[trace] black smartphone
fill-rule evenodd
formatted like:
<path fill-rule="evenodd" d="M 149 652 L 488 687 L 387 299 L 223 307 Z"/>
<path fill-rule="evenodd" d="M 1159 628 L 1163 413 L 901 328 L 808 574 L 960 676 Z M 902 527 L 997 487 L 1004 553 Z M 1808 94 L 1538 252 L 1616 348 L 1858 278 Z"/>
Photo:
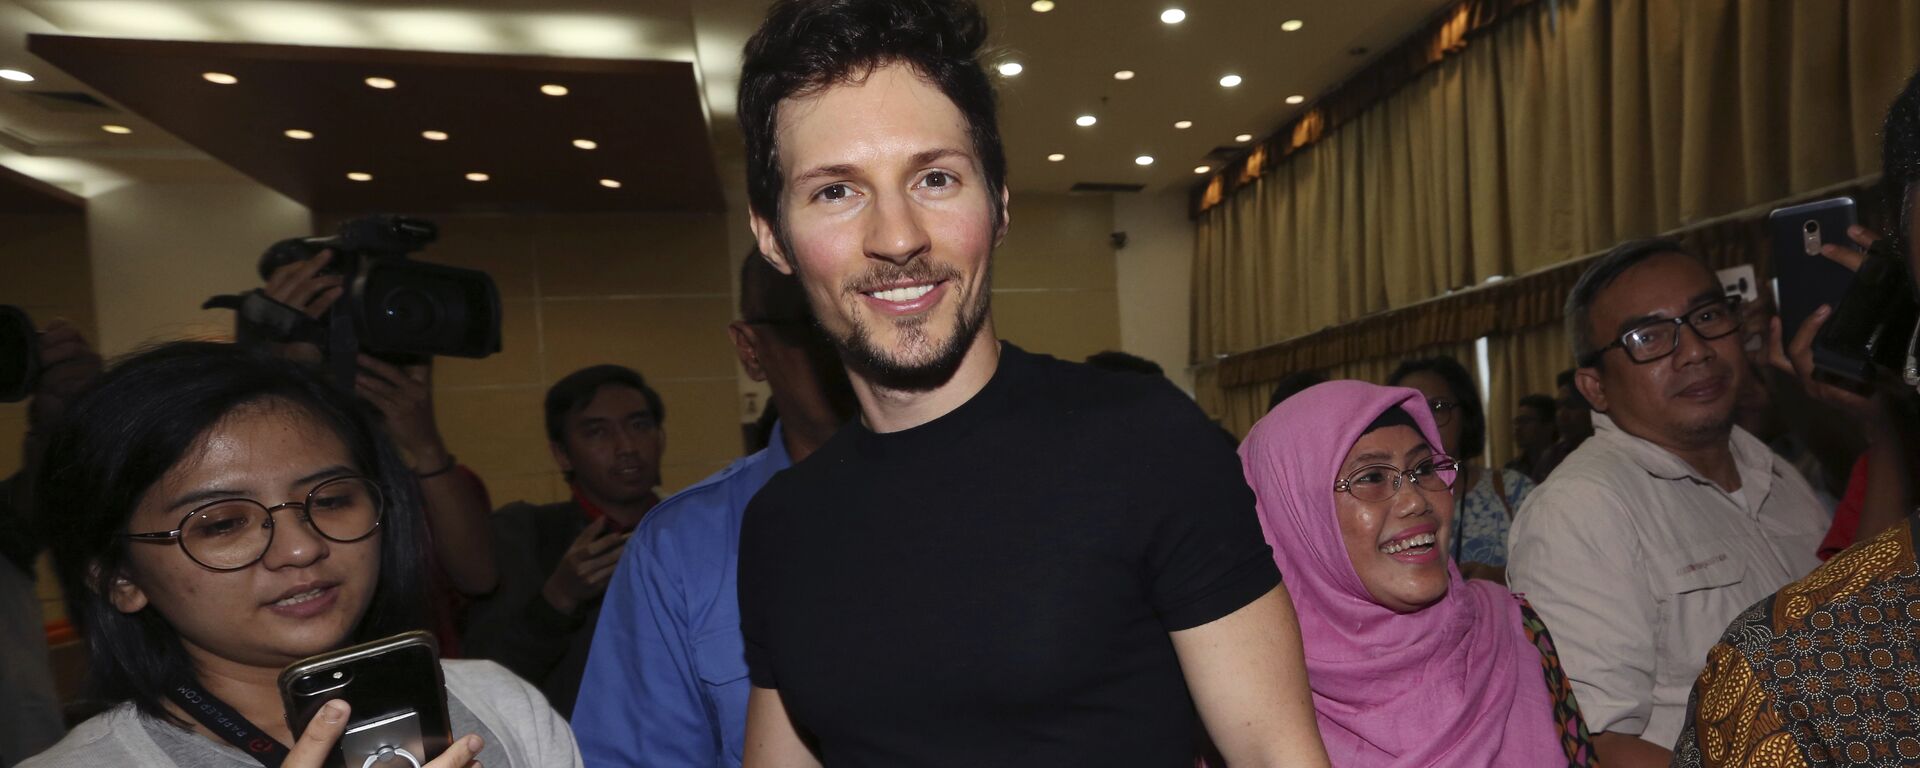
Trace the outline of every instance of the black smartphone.
<path fill-rule="evenodd" d="M 1775 210 L 1769 214 L 1769 235 L 1777 304 L 1782 325 L 1782 344 L 1789 343 L 1809 316 L 1822 305 L 1838 306 L 1853 279 L 1853 272 L 1821 255 L 1820 248 L 1827 243 L 1858 249 L 1846 233 L 1857 221 L 1857 208 L 1852 197 L 1838 197 Z"/>
<path fill-rule="evenodd" d="M 288 724 L 296 740 L 328 700 L 343 699 L 352 707 L 346 729 L 328 765 L 340 768 L 360 768 L 365 765 L 402 766 L 425 764 L 451 746 L 450 719 L 436 641 L 427 632 L 413 631 L 305 659 L 288 666 L 278 678 Z"/>

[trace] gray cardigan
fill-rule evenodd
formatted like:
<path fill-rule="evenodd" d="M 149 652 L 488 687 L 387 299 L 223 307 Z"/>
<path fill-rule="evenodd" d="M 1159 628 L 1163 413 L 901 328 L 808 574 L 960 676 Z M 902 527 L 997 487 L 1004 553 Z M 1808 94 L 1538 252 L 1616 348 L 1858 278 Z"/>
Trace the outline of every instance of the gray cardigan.
<path fill-rule="evenodd" d="M 493 662 L 466 660 L 446 660 L 442 664 L 449 697 L 470 710 L 497 738 L 486 745 L 478 758 L 489 768 L 545 768 L 549 766 L 583 766 L 568 724 L 547 704 L 538 690 Z M 53 748 L 22 763 L 19 768 L 93 768 L 97 766 L 168 766 L 173 764 L 148 733 L 141 715 L 131 703 L 124 703 L 79 725 Z"/>

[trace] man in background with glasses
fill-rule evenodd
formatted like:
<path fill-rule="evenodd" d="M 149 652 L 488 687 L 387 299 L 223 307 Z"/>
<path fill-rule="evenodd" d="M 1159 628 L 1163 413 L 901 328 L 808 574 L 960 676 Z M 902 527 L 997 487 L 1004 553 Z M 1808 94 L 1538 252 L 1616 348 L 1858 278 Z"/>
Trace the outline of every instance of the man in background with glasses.
<path fill-rule="evenodd" d="M 1594 432 L 1525 502 L 1509 534 L 1509 577 L 1514 592 L 1524 594 L 1555 634 L 1562 662 L 1594 739 L 1597 756 L 1609 766 L 1667 765 L 1684 722 L 1689 689 L 1726 624 L 1750 604 L 1818 566 L 1816 551 L 1830 518 L 1799 473 L 1733 422 L 1739 391 L 1750 370 L 1741 341 L 1738 298 L 1727 296 L 1709 268 L 1671 240 L 1646 240 L 1619 245 L 1590 266 L 1572 289 L 1564 312 L 1578 365 L 1574 385 L 1592 406 Z"/>

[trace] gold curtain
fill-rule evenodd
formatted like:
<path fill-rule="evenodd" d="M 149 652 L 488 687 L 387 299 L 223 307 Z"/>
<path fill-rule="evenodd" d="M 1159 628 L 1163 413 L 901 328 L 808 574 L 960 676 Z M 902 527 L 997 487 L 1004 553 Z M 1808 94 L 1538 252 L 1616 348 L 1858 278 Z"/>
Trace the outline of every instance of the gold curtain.
<path fill-rule="evenodd" d="M 1920 2 L 1881 0 L 1833 2 L 1564 0 L 1536 3 L 1510 14 L 1406 86 L 1288 157 L 1245 167 L 1256 178 L 1201 214 L 1196 225 L 1192 352 L 1196 362 L 1272 344 L 1379 311 L 1402 307 L 1500 275 L 1522 274 L 1586 254 L 1628 237 L 1648 235 L 1877 171 L 1878 126 L 1887 105 L 1920 60 Z"/>
<path fill-rule="evenodd" d="M 1531 394 L 1556 395 L 1555 380 L 1559 372 L 1573 367 L 1573 356 L 1563 325 L 1556 323 L 1489 340 L 1488 365 L 1490 376 L 1490 400 L 1487 404 L 1488 422 L 1487 466 L 1500 466 L 1518 454 L 1512 438 L 1512 422 L 1519 398 Z"/>

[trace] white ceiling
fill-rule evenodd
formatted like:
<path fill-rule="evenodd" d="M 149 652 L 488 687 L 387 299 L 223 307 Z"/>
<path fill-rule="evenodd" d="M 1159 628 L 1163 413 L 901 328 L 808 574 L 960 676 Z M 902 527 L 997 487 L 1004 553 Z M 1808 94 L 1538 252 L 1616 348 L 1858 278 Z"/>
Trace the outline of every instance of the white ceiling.
<path fill-rule="evenodd" d="M 1149 191 L 1187 189 L 1205 155 L 1242 133 L 1266 135 L 1422 23 L 1451 0 L 1058 0 L 1050 13 L 1033 13 L 1027 0 L 981 0 L 994 32 L 991 62 L 1019 61 L 1026 71 L 1001 81 L 1002 123 L 1015 191 L 1062 191 L 1080 181 L 1145 184 Z M 89 90 L 25 51 L 30 32 L 94 36 L 690 61 L 699 72 L 724 180 L 738 188 L 739 142 L 732 112 L 741 50 L 769 0 L 465 0 L 458 2 L 353 0 L 0 0 L 0 67 L 25 70 L 40 79 L 30 85 L 0 81 L 0 164 L 90 197 L 133 180 L 225 180 L 238 175 L 133 115 L 112 116 L 136 132 L 118 137 L 99 131 L 100 113 L 52 111 L 22 92 Z M 1160 11 L 1178 5 L 1189 14 L 1181 25 L 1162 24 Z M 1216 81 L 1229 72 L 1245 78 L 1238 88 L 1221 88 Z M 1092 129 L 1073 125 L 1081 113 L 1100 118 Z M 1299 32 L 1279 31 L 1287 18 L 1306 22 Z M 1305 95 L 1309 104 L 1291 107 L 1282 100 L 1292 94 Z M 1119 68 L 1138 73 L 1130 82 L 1112 79 Z M 1141 153 L 1157 158 L 1151 167 L 1133 163 Z M 1190 130 L 1173 129 L 1175 120 L 1193 120 Z M 1057 151 L 1068 158 L 1055 164 L 1044 157 Z"/>

